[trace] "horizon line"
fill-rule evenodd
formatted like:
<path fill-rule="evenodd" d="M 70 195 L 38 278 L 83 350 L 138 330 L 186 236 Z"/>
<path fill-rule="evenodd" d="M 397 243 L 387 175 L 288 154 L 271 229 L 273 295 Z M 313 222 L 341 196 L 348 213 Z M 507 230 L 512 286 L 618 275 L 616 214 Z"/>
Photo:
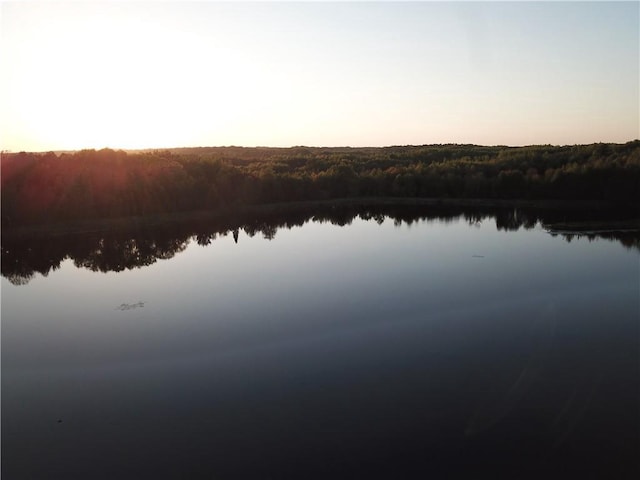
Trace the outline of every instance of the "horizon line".
<path fill-rule="evenodd" d="M 573 143 L 561 144 L 541 143 L 516 145 L 498 144 L 488 145 L 490 144 L 459 143 L 455 142 L 445 143 L 415 144 L 395 144 L 380 146 L 358 146 L 342 145 L 332 146 L 322 145 L 318 146 L 314 145 L 301 145 L 279 146 L 257 145 L 252 146 L 240 145 L 212 145 L 190 146 L 156 147 L 147 147 L 125 148 L 106 146 L 98 148 L 94 147 L 86 147 L 71 149 L 16 150 L 10 149 L 1 149 L 0 153 L 5 154 L 30 153 L 65 153 L 92 150 L 96 151 L 107 150 L 130 152 L 171 150 L 186 149 L 232 148 L 261 149 L 280 149 L 284 150 L 298 148 L 325 149 L 374 149 L 397 148 L 419 147 L 442 146 L 458 146 L 513 148 L 542 147 L 540 146 L 553 147 L 585 146 L 598 144 L 621 145 L 640 141 L 640 137 L 623 142 L 615 142 L 599 141 L 588 143 Z"/>

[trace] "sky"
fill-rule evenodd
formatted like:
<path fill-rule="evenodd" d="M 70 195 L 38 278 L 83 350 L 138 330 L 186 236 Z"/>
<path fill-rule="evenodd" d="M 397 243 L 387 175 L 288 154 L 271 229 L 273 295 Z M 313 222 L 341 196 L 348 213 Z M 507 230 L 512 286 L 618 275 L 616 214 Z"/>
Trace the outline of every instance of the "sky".
<path fill-rule="evenodd" d="M 0 10 L 0 149 L 14 151 L 71 150 L 85 148 L 161 148 L 189 146 L 372 146 L 470 143 L 483 145 L 578 144 L 598 142 L 626 142 L 640 137 L 640 2 L 580 2 L 355 2 L 246 3 L 242 2 L 2 2 Z"/>

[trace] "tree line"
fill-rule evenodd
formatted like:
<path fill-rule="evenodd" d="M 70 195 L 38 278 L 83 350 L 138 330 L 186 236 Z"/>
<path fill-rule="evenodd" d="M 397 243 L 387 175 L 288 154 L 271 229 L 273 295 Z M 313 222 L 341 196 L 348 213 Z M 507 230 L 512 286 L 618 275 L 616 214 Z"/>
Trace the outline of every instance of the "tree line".
<path fill-rule="evenodd" d="M 1 165 L 2 227 L 100 218 L 106 218 L 204 210 L 228 210 L 240 206 L 287 202 L 373 197 L 589 200 L 622 204 L 636 204 L 640 187 L 640 139 L 623 144 L 606 144 L 520 147 L 460 145 L 401 146 L 377 148 L 333 148 L 311 147 L 271 148 L 220 147 L 138 151 L 90 150 L 62 153 L 3 153 Z"/>

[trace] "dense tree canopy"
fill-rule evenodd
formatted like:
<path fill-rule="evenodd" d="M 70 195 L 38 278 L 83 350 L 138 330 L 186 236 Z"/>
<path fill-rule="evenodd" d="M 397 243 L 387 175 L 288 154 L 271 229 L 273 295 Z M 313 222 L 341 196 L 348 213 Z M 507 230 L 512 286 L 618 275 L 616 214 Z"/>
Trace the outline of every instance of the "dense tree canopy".
<path fill-rule="evenodd" d="M 186 211 L 228 209 L 238 206 L 282 202 L 358 197 L 394 197 L 588 200 L 634 204 L 640 190 L 640 140 L 624 144 L 598 144 L 569 146 L 491 147 L 464 145 L 399 146 L 380 148 L 334 148 L 314 147 L 268 148 L 218 147 L 144 151 L 85 150 L 69 153 L 18 153 L 2 155 L 2 227 L 18 225 Z"/>

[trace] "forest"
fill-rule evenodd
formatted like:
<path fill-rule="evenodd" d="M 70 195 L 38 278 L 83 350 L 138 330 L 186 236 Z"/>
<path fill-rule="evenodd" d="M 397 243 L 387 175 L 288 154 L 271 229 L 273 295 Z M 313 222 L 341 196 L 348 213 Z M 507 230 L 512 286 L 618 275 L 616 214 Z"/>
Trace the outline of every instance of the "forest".
<path fill-rule="evenodd" d="M 39 153 L 3 153 L 1 160 L 2 228 L 27 225 L 45 225 L 72 221 L 199 211 L 231 211 L 239 207 L 279 203 L 354 198 L 525 199 L 530 200 L 591 201 L 620 205 L 636 205 L 640 188 L 640 139 L 623 144 L 599 144 L 566 146 L 549 145 L 520 147 L 463 145 L 458 144 L 364 148 L 334 147 L 213 147 L 128 151 L 110 149 Z"/>

